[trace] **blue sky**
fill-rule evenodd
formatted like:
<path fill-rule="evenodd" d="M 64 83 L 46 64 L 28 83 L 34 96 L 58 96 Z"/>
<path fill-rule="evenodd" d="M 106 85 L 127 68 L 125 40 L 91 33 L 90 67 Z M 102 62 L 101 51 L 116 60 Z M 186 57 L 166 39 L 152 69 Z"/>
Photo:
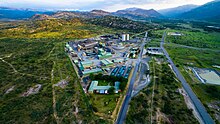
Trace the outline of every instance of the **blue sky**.
<path fill-rule="evenodd" d="M 0 0 L 0 6 L 18 8 L 24 8 L 43 9 L 62 10 L 86 10 L 101 9 L 112 12 L 118 10 L 133 7 L 137 7 L 145 9 L 152 9 L 152 8 L 157 10 L 162 9 L 174 7 L 187 4 L 192 4 L 201 5 L 211 1 L 213 0 Z"/>

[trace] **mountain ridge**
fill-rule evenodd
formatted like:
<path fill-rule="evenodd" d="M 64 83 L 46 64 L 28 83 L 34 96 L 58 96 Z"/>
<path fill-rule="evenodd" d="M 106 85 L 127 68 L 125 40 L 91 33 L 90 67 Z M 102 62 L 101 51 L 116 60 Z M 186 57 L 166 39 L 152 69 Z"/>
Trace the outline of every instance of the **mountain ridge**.
<path fill-rule="evenodd" d="M 188 19 L 203 20 L 212 19 L 210 20 L 217 18 L 215 17 L 220 17 L 220 0 L 217 0 L 210 2 L 203 5 L 192 10 L 182 14 L 179 16 L 178 17 L 182 19 Z"/>
<path fill-rule="evenodd" d="M 188 4 L 186 5 L 179 6 L 177 7 L 165 9 L 159 10 L 157 11 L 164 16 L 169 17 L 176 17 L 182 14 L 198 7 L 200 6 L 192 4 Z"/>
<path fill-rule="evenodd" d="M 123 17 L 130 19 L 137 20 L 144 20 L 150 18 L 162 18 L 163 16 L 155 10 L 153 9 L 151 9 L 147 10 L 139 8 L 128 8 L 123 10 L 119 10 L 117 11 L 112 13 L 112 15 L 116 16 Z"/>

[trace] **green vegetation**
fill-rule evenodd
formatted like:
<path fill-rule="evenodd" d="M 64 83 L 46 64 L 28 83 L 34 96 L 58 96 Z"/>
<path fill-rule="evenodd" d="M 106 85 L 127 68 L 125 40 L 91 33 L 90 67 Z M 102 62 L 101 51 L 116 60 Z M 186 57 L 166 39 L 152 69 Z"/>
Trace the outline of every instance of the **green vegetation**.
<path fill-rule="evenodd" d="M 63 19 L 52 19 L 48 20 L 32 21 L 27 21 L 12 23 L 14 24 L 8 23 L 4 23 L 2 26 L 1 24 L 2 30 L 0 30 L 0 37 L 15 38 L 56 38 L 60 39 L 65 38 L 75 38 L 73 39 L 88 38 L 93 37 L 99 35 L 103 33 L 111 33 L 115 31 L 109 28 L 105 28 L 91 24 L 86 24 L 79 19 L 74 18 L 74 19 L 65 20 Z"/>
<path fill-rule="evenodd" d="M 95 116 L 90 108 L 86 97 L 81 89 L 81 85 L 80 85 L 75 72 L 68 57 L 67 56 L 64 51 L 64 47 L 65 43 L 55 39 L 5 39 L 5 38 L 0 41 L 1 60 L 0 63 L 1 68 L 0 71 L 0 90 L 0 112 L 1 110 L 0 119 L 0 123 L 5 123 L 9 122 L 14 123 L 51 123 L 61 122 L 66 123 L 82 121 L 84 123 L 97 123 L 102 120 Z M 39 93 L 24 97 L 21 95 L 31 87 L 37 84 L 41 84 L 42 88 L 40 89 Z M 57 86 L 53 86 L 53 84 L 56 84 L 62 80 L 65 80 L 69 83 L 63 88 Z M 6 94 L 7 90 L 13 86 L 15 86 L 13 90 Z M 78 108 L 76 114 L 72 113 L 77 110 L 75 109 Z"/>
<path fill-rule="evenodd" d="M 101 74 L 95 75 L 91 74 L 90 76 L 91 80 L 95 80 L 100 82 L 101 83 L 97 85 L 101 86 L 105 86 L 109 84 L 110 86 L 114 86 L 116 84 L 114 83 L 118 81 L 120 82 L 120 86 L 119 86 L 122 91 L 124 91 L 124 90 L 127 85 L 128 80 L 126 78 L 113 76 L 105 75 L 104 75 L 100 73 Z"/>
<path fill-rule="evenodd" d="M 219 123 L 219 120 L 217 120 L 215 114 L 219 113 L 217 109 L 208 106 L 212 105 L 216 105 L 216 101 L 218 103 L 220 100 L 220 86 L 216 85 L 203 84 L 196 78 L 194 74 L 191 70 L 187 68 L 188 66 L 192 67 L 207 68 L 216 69 L 214 70 L 220 71 L 220 69 L 218 68 L 214 68 L 213 65 L 220 65 L 220 57 L 219 55 L 220 51 L 211 50 L 203 49 L 199 49 L 185 48 L 172 44 L 166 44 L 166 48 L 172 59 L 176 64 L 179 68 L 186 80 L 191 86 L 193 90 L 206 108 L 212 117 L 216 122 L 217 123 Z"/>
<path fill-rule="evenodd" d="M 4 58 L 0 62 L 1 69 L 0 70 L 0 114 L 1 112 L 0 119 L 0 123 L 4 123 L 9 122 L 14 123 L 45 122 L 43 123 L 52 122 L 56 121 L 52 115 L 53 111 L 52 104 L 52 87 L 50 81 L 50 77 L 51 69 L 54 63 L 49 59 L 45 59 L 46 57 L 54 46 L 53 41 L 49 42 L 37 41 L 30 43 L 25 39 L 1 39 L 0 44 L 1 58 Z M 26 97 L 22 97 L 22 94 L 28 90 L 28 89 L 37 84 L 41 84 L 42 88 L 38 94 Z M 13 91 L 7 94 L 4 93 L 12 86 L 15 86 Z"/>
<path fill-rule="evenodd" d="M 116 105 L 119 99 L 119 96 L 121 95 L 117 94 L 102 95 L 100 94 L 91 94 L 89 96 L 90 102 L 91 102 L 93 107 L 93 111 L 97 113 L 98 114 L 100 114 L 107 119 L 110 119 L 114 110 L 115 110 Z"/>
<path fill-rule="evenodd" d="M 130 19 L 118 17 L 110 16 L 106 16 L 102 18 L 97 18 L 86 20 L 88 22 L 92 24 L 98 25 L 106 27 L 110 27 L 118 30 L 123 30 L 127 31 L 131 33 L 134 32 L 132 33 L 137 33 L 144 32 L 150 29 L 159 28 L 159 29 L 162 28 L 160 25 L 149 24 L 147 23 L 135 21 L 130 20 Z"/>
<path fill-rule="evenodd" d="M 151 121 L 154 123 L 183 123 L 187 124 L 192 123 L 198 123 L 192 114 L 192 110 L 188 109 L 186 105 L 183 97 L 178 91 L 179 88 L 181 88 L 181 83 L 176 80 L 174 75 L 167 63 L 157 64 L 157 62 L 151 60 L 150 65 L 150 70 L 151 70 L 150 74 L 153 78 L 150 84 L 131 100 L 130 105 L 130 106 L 126 120 L 126 124 L 143 123 L 150 123 Z"/>
<path fill-rule="evenodd" d="M 150 42 L 145 45 L 145 48 L 150 47 L 160 47 L 160 44 L 161 40 L 159 39 L 151 39 Z"/>
<path fill-rule="evenodd" d="M 220 65 L 220 55 L 219 57 L 220 51 L 217 51 L 205 49 L 199 49 L 187 48 L 183 47 L 173 44 L 166 44 L 165 47 L 173 61 L 178 65 L 185 66 L 193 66 L 201 68 L 213 68 L 213 65 Z M 216 67 L 215 69 L 217 69 Z"/>
<path fill-rule="evenodd" d="M 166 38 L 166 42 L 179 44 L 189 46 L 203 48 L 209 48 L 216 49 L 220 49 L 220 33 L 216 33 L 202 32 L 198 31 L 182 30 L 167 30 L 168 34 L 170 32 L 177 32 L 182 34 L 182 36 L 174 36 L 168 35 Z"/>
<path fill-rule="evenodd" d="M 161 40 L 161 38 L 164 32 L 164 30 L 152 30 L 148 32 L 148 36 L 153 39 L 160 40 Z"/>
<path fill-rule="evenodd" d="M 0 28 L 0 53 L 1 51 L 0 60 L 0 123 L 109 123 L 109 121 L 101 119 L 93 113 L 93 110 L 88 98 L 83 91 L 78 78 L 68 57 L 64 50 L 65 43 L 71 39 L 68 38 L 78 39 L 91 37 L 105 33 L 111 33 L 116 31 L 114 30 L 90 24 L 86 24 L 79 19 L 62 20 L 60 19 L 51 19 L 53 20 L 31 21 L 26 21 L 10 23 L 1 23 Z M 26 91 L 38 84 L 42 85 L 38 93 L 23 96 Z M 59 82 L 66 82 L 66 84 L 61 84 L 60 86 Z M 10 93 L 8 89 L 12 89 Z"/>
<path fill-rule="evenodd" d="M 100 74 L 95 75 L 91 74 L 90 73 L 90 78 L 93 82 L 95 80 L 99 82 L 98 86 L 104 86 L 108 85 L 113 86 L 108 90 L 109 94 L 88 94 L 88 96 L 92 105 L 93 110 L 96 114 L 101 116 L 107 120 L 110 119 L 111 121 L 115 119 L 118 111 L 121 104 L 121 101 L 124 95 L 128 80 L 126 78 L 113 76 L 106 75 Z M 114 86 L 116 81 L 119 81 L 120 83 L 119 87 L 122 92 L 117 94 L 115 94 L 115 88 Z"/>
<path fill-rule="evenodd" d="M 33 21 L 7 22 L 0 23 L 0 104 L 0 123 L 95 123 L 102 123 L 100 124 L 110 123 L 114 120 L 123 98 L 124 92 L 120 94 L 113 94 L 114 88 L 109 89 L 110 94 L 106 95 L 94 94 L 85 95 L 79 80 L 67 55 L 64 51 L 65 42 L 77 39 L 88 38 L 107 33 L 115 33 L 128 32 L 132 35 L 138 32 L 143 35 L 145 34 L 140 32 L 156 28 L 162 29 L 162 26 L 143 22 L 139 22 L 117 17 L 107 16 L 103 18 L 85 19 L 73 18 L 75 19 L 53 19 Z M 171 57 L 180 69 L 185 78 L 199 98 L 203 103 L 213 118 L 218 111 L 215 109 L 208 107 L 210 104 L 215 105 L 213 102 L 219 102 L 220 86 L 208 85 L 201 84 L 193 75 L 191 71 L 186 69 L 187 66 L 194 66 L 202 68 L 213 68 L 212 65 L 220 65 L 219 50 L 220 46 L 219 33 L 209 33 L 198 29 L 193 23 L 193 28 L 186 25 L 180 25 L 176 21 L 174 25 L 170 20 L 169 22 L 160 22 L 166 27 L 175 27 L 176 30 L 167 30 L 173 32 L 179 32 L 185 34 L 181 37 L 167 36 L 168 45 L 165 46 Z M 183 97 L 177 91 L 181 86 L 166 63 L 158 64 L 151 62 L 151 70 L 156 70 L 150 74 L 155 76 L 154 81 L 137 96 L 132 99 L 126 122 L 127 123 L 149 123 L 151 116 L 151 107 L 153 107 L 153 121 L 163 123 L 197 123 L 190 110 L 186 108 Z M 99 85 L 104 85 L 109 84 L 113 86 L 115 81 L 120 81 L 120 90 L 124 91 L 128 80 L 121 77 L 94 75 L 90 79 L 99 81 Z M 148 33 L 152 40 L 147 46 L 158 47 L 164 30 L 152 30 Z M 25 92 L 38 84 L 42 85 L 39 92 L 25 96 Z M 197 48 L 187 48 L 188 45 Z M 67 84 L 58 84 L 63 81 Z M 152 101 L 152 92 L 155 94 Z M 157 114 L 160 119 L 155 119 Z M 184 30 L 178 30 L 184 28 Z M 189 30 L 185 29 L 192 28 Z"/>

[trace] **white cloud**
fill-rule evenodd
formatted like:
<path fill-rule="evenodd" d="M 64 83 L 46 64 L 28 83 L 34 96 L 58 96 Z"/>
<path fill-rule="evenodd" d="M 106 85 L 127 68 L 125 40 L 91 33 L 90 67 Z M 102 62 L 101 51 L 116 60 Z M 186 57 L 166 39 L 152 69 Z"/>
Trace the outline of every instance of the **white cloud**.
<path fill-rule="evenodd" d="M 154 8 L 155 9 L 161 9 L 179 6 L 179 5 L 192 4 L 202 5 L 212 0 L 0 0 L 0 6 L 12 7 L 17 8 L 25 8 L 44 9 L 76 9 L 85 10 L 98 9 L 102 9 L 110 11 L 115 11 L 119 9 L 122 9 L 130 7 L 138 7 L 148 9 Z"/>

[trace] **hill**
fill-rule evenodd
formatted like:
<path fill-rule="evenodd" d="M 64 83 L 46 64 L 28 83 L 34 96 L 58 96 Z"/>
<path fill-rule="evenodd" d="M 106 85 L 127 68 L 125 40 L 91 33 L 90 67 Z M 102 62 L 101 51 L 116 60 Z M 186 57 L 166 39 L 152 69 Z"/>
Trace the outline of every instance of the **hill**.
<path fill-rule="evenodd" d="M 121 17 L 125 17 L 125 18 L 137 20 L 151 18 L 159 18 L 163 17 L 162 15 L 155 10 L 153 9 L 148 10 L 137 8 L 127 8 L 129 9 L 119 10 L 111 14 L 113 15 Z"/>
<path fill-rule="evenodd" d="M 67 11 L 59 11 L 51 15 L 41 14 L 42 15 L 38 14 L 34 15 L 31 19 L 33 20 L 37 20 L 52 19 L 66 19 L 81 18 L 93 18 L 102 17 L 108 15 L 110 15 L 110 13 L 102 10 L 93 10 L 89 12 L 79 12 L 73 11 L 75 12 Z"/>
<path fill-rule="evenodd" d="M 190 4 L 188 5 L 178 6 L 178 7 L 166 9 L 159 10 L 158 12 L 164 16 L 169 17 L 176 17 L 182 14 L 198 7 L 199 6 Z"/>
<path fill-rule="evenodd" d="M 220 17 L 220 0 L 217 0 L 210 2 L 201 6 L 190 11 L 182 14 L 178 17 L 180 18 L 185 19 L 189 19 L 202 20 L 200 19 L 204 20 L 215 21 L 215 19 Z"/>
<path fill-rule="evenodd" d="M 112 13 L 101 10 L 92 10 L 90 13 L 94 15 L 100 16 L 104 16 L 109 15 Z"/>
<path fill-rule="evenodd" d="M 52 17 L 48 15 L 44 14 L 36 14 L 30 18 L 32 19 L 30 20 L 41 20 L 52 19 Z"/>
<path fill-rule="evenodd" d="M 158 25 L 156 25 L 152 23 L 151 24 L 145 23 L 138 21 L 134 21 L 126 18 L 114 16 L 107 16 L 100 18 L 86 19 L 86 21 L 92 24 L 98 25 L 104 27 L 112 28 L 120 30 L 126 30 L 130 32 L 143 32 L 147 30 L 156 28 L 160 28 L 160 26 Z"/>
<path fill-rule="evenodd" d="M 0 37 L 17 38 L 76 38 L 74 39 L 89 38 L 95 36 L 104 32 L 108 32 L 110 33 L 114 30 L 104 28 L 100 26 L 97 26 L 93 24 L 87 24 L 80 19 L 76 18 L 70 19 L 49 19 L 41 18 L 42 14 L 37 20 L 32 20 L 17 22 L 2 24 L 0 27 Z M 49 16 L 44 16 L 46 17 L 48 17 Z M 42 19 L 44 20 L 39 20 Z"/>

